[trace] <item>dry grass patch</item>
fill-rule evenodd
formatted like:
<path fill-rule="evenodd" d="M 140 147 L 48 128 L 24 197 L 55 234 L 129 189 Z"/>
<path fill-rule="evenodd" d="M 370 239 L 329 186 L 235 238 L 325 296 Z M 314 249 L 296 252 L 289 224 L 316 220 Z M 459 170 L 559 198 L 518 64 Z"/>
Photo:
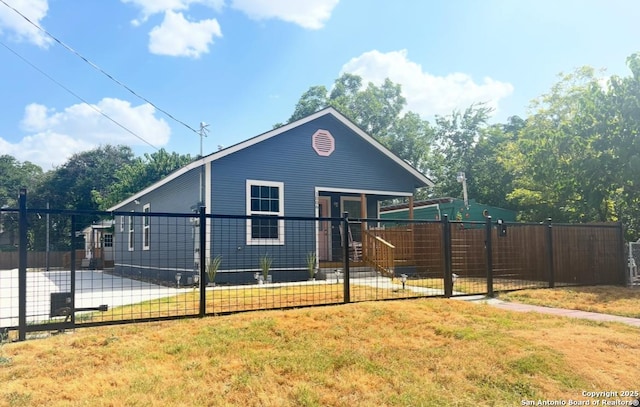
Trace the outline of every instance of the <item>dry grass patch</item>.
<path fill-rule="evenodd" d="M 640 356 L 640 345 L 637 341 L 638 329 L 617 324 L 597 323 L 545 315 L 512 313 L 488 306 L 443 299 L 421 299 L 409 301 L 370 302 L 329 307 L 243 313 L 220 317 L 84 329 L 42 340 L 6 344 L 3 351 L 12 363 L 0 367 L 0 405 L 18 406 L 25 405 L 70 406 L 97 405 L 127 406 L 204 405 L 234 406 L 344 406 L 519 405 L 523 399 L 551 398 L 580 399 L 582 390 L 633 389 L 638 380 L 632 373 Z"/>
<path fill-rule="evenodd" d="M 486 278 L 461 277 L 463 278 L 457 278 L 454 284 L 454 291 L 459 293 L 472 294 L 482 294 L 487 293 L 487 282 Z M 547 287 L 549 283 L 545 282 L 531 281 L 517 279 L 499 278 L 494 278 L 493 283 L 493 287 L 494 291 L 504 291 L 525 288 Z M 444 290 L 444 278 L 423 278 L 421 279 L 411 279 L 407 281 L 407 285 L 411 286 L 429 288 Z"/>
<path fill-rule="evenodd" d="M 550 289 L 526 290 L 500 294 L 500 299 L 511 301 L 543 306 L 563 308 L 616 315 L 635 318 L 640 318 L 640 287 L 600 286 L 593 287 L 565 287 Z"/>
<path fill-rule="evenodd" d="M 215 314 L 246 311 L 286 308 L 320 305 L 338 304 L 344 302 L 344 284 L 324 284 L 240 286 L 232 288 L 219 288 L 206 291 L 206 314 Z M 195 315 L 199 314 L 200 294 L 198 290 L 173 296 L 146 301 L 131 305 L 113 308 L 106 312 L 97 312 L 85 314 L 77 317 L 79 323 L 85 322 L 106 321 L 129 319 L 158 318 L 162 317 Z M 351 284 L 350 289 L 350 299 L 354 302 L 413 297 L 420 295 L 409 290 L 398 290 Z"/>

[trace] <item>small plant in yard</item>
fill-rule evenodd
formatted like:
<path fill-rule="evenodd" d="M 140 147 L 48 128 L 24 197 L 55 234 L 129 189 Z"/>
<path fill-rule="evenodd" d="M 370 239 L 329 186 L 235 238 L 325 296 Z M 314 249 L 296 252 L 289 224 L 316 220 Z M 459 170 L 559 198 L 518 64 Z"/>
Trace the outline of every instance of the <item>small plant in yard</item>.
<path fill-rule="evenodd" d="M 3 356 L 3 354 L 2 349 L 4 345 L 9 339 L 9 333 L 7 328 L 0 330 L 0 366 L 7 365 L 11 364 L 11 358 L 10 358 Z"/>
<path fill-rule="evenodd" d="M 217 257 L 207 259 L 206 271 L 208 278 L 208 282 L 213 285 L 215 285 L 215 278 L 218 270 L 220 266 L 222 260 L 222 256 L 220 255 L 215 256 Z"/>
<path fill-rule="evenodd" d="M 260 269 L 262 270 L 262 274 L 264 281 L 267 281 L 267 278 L 269 274 L 270 268 L 272 263 L 272 259 L 269 254 L 263 254 L 265 255 L 261 256 L 259 261 L 260 265 Z"/>
<path fill-rule="evenodd" d="M 310 252 L 307 254 L 306 261 L 309 274 L 309 279 L 313 279 L 315 278 L 316 270 L 316 253 L 314 252 Z"/>

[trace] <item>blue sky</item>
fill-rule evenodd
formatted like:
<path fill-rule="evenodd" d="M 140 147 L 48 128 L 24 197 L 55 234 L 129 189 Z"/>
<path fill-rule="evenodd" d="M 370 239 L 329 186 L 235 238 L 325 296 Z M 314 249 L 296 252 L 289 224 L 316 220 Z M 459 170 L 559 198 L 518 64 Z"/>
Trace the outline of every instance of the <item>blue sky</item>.
<path fill-rule="evenodd" d="M 384 1 L 371 0 L 0 0 L 0 154 L 9 154 L 21 161 L 31 161 L 48 170 L 62 164 L 74 153 L 106 144 L 129 144 L 138 155 L 160 148 L 184 154 L 198 155 L 201 146 L 198 135 L 112 81 L 24 20 L 11 6 L 153 104 L 196 130 L 202 121 L 208 124 L 209 133 L 203 142 L 204 155 L 269 130 L 274 124 L 288 119 L 302 93 L 315 84 L 329 86 L 344 72 L 356 73 L 377 84 L 387 77 L 402 85 L 409 109 L 429 120 L 480 101 L 495 107 L 494 121 L 503 121 L 511 115 L 526 115 L 529 102 L 549 90 L 560 74 L 584 65 L 607 69 L 602 75 L 629 75 L 624 59 L 640 49 L 640 2 L 633 0 L 531 0 Z M 99 111 L 127 129 L 129 133 L 101 115 Z"/>

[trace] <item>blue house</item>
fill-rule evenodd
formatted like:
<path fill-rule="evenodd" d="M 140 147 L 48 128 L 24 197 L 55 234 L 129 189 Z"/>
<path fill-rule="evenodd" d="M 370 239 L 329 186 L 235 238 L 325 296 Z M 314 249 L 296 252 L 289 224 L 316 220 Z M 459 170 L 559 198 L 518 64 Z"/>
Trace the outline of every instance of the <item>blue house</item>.
<path fill-rule="evenodd" d="M 317 261 L 328 264 L 342 260 L 342 242 L 347 237 L 337 221 L 310 219 L 318 217 L 338 217 L 347 211 L 350 218 L 378 218 L 380 202 L 393 198 L 408 197 L 411 201 L 417 188 L 434 186 L 427 177 L 398 157 L 333 108 L 327 108 L 306 117 L 198 159 L 108 210 L 121 213 L 116 217 L 113 237 L 114 253 L 114 268 L 117 273 L 147 275 L 154 273 L 155 278 L 172 281 L 176 274 L 188 275 L 199 268 L 198 229 L 197 209 L 204 205 L 208 219 L 204 227 L 207 238 L 206 259 L 221 256 L 222 261 L 216 281 L 227 282 L 251 279 L 260 269 L 260 258 L 271 258 L 270 268 L 274 280 L 288 281 L 305 279 L 306 254 L 314 252 Z M 178 220 L 156 215 L 160 213 L 173 214 L 193 213 L 193 217 Z M 360 229 L 353 228 L 351 239 L 359 240 Z M 122 212 L 135 212 L 130 217 Z"/>

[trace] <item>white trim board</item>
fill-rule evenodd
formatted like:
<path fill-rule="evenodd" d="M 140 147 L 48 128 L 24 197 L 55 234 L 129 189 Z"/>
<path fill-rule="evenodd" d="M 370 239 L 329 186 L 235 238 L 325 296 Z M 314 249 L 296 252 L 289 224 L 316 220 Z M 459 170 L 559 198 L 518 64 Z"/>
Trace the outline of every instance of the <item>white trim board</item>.
<path fill-rule="evenodd" d="M 409 197 L 413 195 L 412 193 L 406 192 L 390 191 L 374 190 L 354 189 L 344 188 L 322 187 L 318 186 L 314 188 L 317 195 L 320 192 L 327 192 L 348 193 L 374 195 L 399 196 L 404 196 Z"/>
<path fill-rule="evenodd" d="M 394 154 L 380 143 L 361 129 L 332 107 L 328 107 L 306 117 L 249 139 L 201 158 L 175 171 L 154 184 L 133 195 L 127 199 L 111 207 L 106 211 L 115 211 L 154 190 L 166 184 L 191 170 L 196 169 L 208 163 L 222 158 L 266 140 L 326 115 L 331 115 L 386 156 L 399 165 L 406 171 L 412 175 L 425 186 L 433 187 L 434 183 L 423 174 L 406 162 Z M 408 195 L 397 195 L 400 196 L 410 196 Z"/>

